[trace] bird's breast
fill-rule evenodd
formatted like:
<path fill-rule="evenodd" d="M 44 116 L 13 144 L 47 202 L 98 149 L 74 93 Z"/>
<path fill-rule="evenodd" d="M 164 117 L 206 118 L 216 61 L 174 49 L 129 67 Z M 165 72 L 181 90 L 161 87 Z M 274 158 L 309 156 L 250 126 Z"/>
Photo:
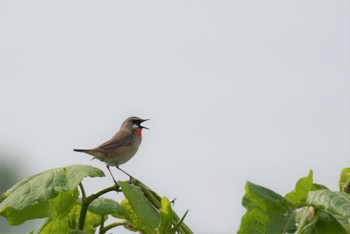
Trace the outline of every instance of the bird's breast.
<path fill-rule="evenodd" d="M 129 145 L 117 147 L 118 148 L 113 149 L 113 152 L 110 152 L 110 156 L 111 155 L 106 161 L 107 164 L 116 165 L 120 165 L 125 163 L 131 159 L 137 152 L 141 143 L 141 138 L 135 135 L 133 138 L 133 139 Z"/>

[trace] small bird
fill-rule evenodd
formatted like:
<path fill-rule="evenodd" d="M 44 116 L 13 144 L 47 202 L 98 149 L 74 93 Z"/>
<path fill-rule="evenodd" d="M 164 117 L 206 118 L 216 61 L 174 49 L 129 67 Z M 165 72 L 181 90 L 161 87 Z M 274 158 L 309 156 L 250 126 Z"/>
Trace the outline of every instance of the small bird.
<path fill-rule="evenodd" d="M 131 159 L 137 152 L 142 140 L 142 130 L 150 128 L 145 127 L 140 124 L 150 119 L 142 119 L 138 117 L 133 116 L 126 119 L 122 124 L 119 131 L 109 140 L 99 146 L 92 149 L 74 149 L 74 151 L 79 152 L 83 152 L 93 156 L 99 160 L 107 164 L 107 168 L 109 172 L 113 179 L 114 183 L 118 184 L 117 183 L 112 173 L 111 174 L 110 166 L 114 166 L 118 169 L 123 172 L 131 178 L 133 177 L 118 166 L 125 163 Z"/>

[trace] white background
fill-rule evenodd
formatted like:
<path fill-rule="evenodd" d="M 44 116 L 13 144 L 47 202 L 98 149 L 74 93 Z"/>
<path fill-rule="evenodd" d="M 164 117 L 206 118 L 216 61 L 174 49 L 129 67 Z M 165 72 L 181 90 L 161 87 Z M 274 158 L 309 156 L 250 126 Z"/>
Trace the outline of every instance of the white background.
<path fill-rule="evenodd" d="M 124 119 L 133 115 L 152 119 L 143 125 L 150 127 L 151 131 L 144 131 L 143 143 L 137 155 L 121 167 L 169 199 L 177 198 L 174 209 L 181 215 L 190 208 L 186 223 L 197 233 L 231 233 L 237 231 L 241 217 L 245 211 L 240 202 L 244 194 L 244 185 L 247 180 L 270 188 L 283 195 L 292 190 L 297 179 L 307 175 L 311 168 L 314 172 L 315 181 L 336 190 L 341 169 L 350 165 L 349 148 L 349 1 L 263 1 L 259 0 L 237 1 L 34 1 L 2 0 L 0 6 L 0 162 L 20 169 L 20 179 L 48 169 L 75 164 L 89 164 L 107 171 L 102 163 L 83 154 L 75 153 L 71 149 L 94 147 L 107 140 L 116 132 Z M 98 179 L 87 179 L 83 182 L 90 193 L 112 184 L 110 176 Z M 122 173 L 112 170 L 118 179 L 128 179 Z"/>

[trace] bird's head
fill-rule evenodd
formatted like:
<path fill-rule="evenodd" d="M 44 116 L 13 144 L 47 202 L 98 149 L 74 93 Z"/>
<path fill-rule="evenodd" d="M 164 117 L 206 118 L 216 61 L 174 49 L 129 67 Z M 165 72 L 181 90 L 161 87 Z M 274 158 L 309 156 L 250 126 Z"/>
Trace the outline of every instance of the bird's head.
<path fill-rule="evenodd" d="M 144 122 L 150 120 L 148 119 L 140 119 L 142 118 L 132 116 L 132 117 L 127 118 L 123 123 L 121 128 L 126 128 L 131 131 L 136 131 L 139 136 L 141 137 L 142 128 L 143 129 L 150 129 L 146 127 L 141 125 Z"/>

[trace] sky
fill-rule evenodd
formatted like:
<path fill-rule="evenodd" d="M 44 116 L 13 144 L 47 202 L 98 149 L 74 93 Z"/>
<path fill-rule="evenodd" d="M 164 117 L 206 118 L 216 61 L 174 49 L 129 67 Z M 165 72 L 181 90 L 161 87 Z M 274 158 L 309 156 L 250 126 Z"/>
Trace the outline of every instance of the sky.
<path fill-rule="evenodd" d="M 1 0 L 0 5 L 0 164 L 14 170 L 19 170 L 18 180 L 49 169 L 76 164 L 87 164 L 100 168 L 107 174 L 104 164 L 85 155 L 73 152 L 72 148 L 93 148 L 112 137 L 124 119 L 130 116 L 152 119 L 144 124 L 152 130 L 143 132 L 143 142 L 136 156 L 121 167 L 159 193 L 171 199 L 177 198 L 174 208 L 179 215 L 190 209 L 185 221 L 195 233 L 236 233 L 245 210 L 241 204 L 246 180 L 267 187 L 283 195 L 292 190 L 297 180 L 313 170 L 315 182 L 336 190 L 341 169 L 350 166 L 350 114 L 349 81 L 350 47 L 349 2 L 344 0 L 276 1 L 249 0 L 245 1 L 152 1 L 124 1 L 90 0 L 78 1 Z M 108 177 L 83 180 L 88 194 L 110 185 L 113 181 Z M 114 177 L 123 180 L 128 177 L 113 169 Z"/>

